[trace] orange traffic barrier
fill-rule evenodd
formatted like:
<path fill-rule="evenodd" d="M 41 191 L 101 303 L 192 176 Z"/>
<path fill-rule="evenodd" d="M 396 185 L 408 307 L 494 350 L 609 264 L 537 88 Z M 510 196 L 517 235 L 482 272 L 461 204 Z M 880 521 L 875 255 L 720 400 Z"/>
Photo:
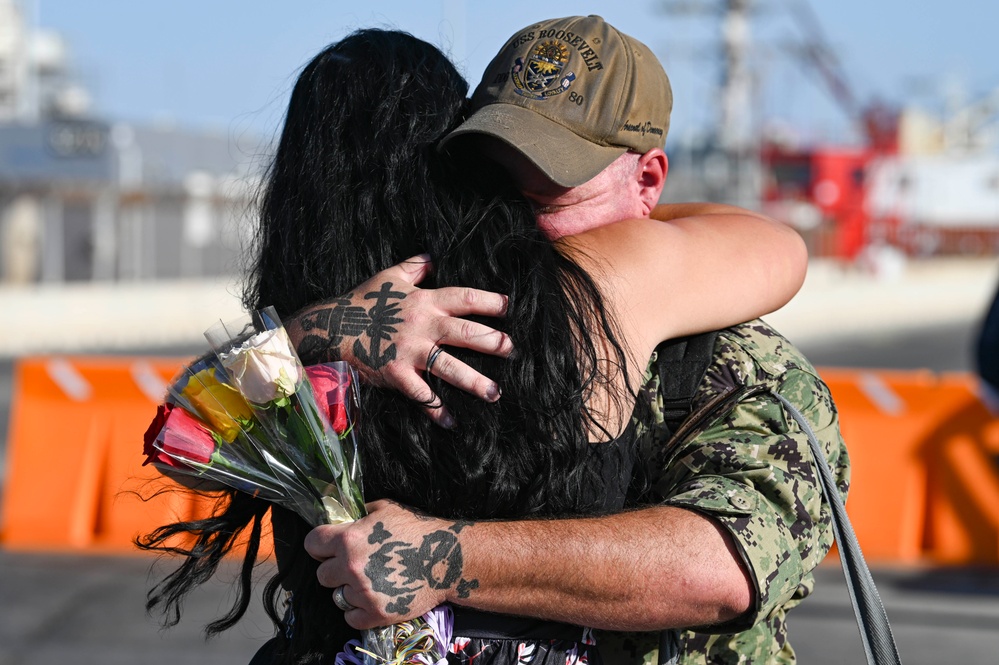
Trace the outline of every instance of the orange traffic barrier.
<path fill-rule="evenodd" d="M 926 371 L 875 371 L 824 369 L 819 372 L 830 387 L 839 412 L 842 431 L 851 456 L 852 480 L 847 510 L 866 558 L 873 562 L 914 563 L 920 561 L 945 564 L 999 564 L 999 467 L 996 462 L 999 445 L 995 419 L 976 395 L 976 380 L 970 375 L 939 375 Z"/>
<path fill-rule="evenodd" d="M 22 359 L 15 365 L 8 447 L 8 472 L 0 521 L 0 542 L 7 548 L 132 550 L 132 538 L 159 525 L 205 513 L 208 503 L 188 492 L 155 492 L 170 486 L 151 466 L 142 467 L 142 436 L 165 394 L 166 384 L 181 366 L 181 359 L 79 357 Z"/>
<path fill-rule="evenodd" d="M 999 421 L 982 403 L 975 400 L 968 400 L 924 440 L 924 458 L 927 466 L 929 483 L 927 520 L 923 543 L 927 557 L 941 564 L 970 564 L 999 565 Z M 953 377 L 945 386 L 948 390 L 968 392 L 974 388 L 959 377 Z"/>
<path fill-rule="evenodd" d="M 20 360 L 15 366 L 6 482 L 0 517 L 0 544 L 11 549 L 84 549 L 134 551 L 133 539 L 162 524 L 207 515 L 211 502 L 162 479 L 151 466 L 142 467 L 142 436 L 182 359 L 127 357 L 39 357 Z M 833 392 L 852 463 L 852 486 L 847 509 L 865 555 L 871 562 L 970 564 L 999 564 L 999 423 L 977 397 L 975 379 L 969 375 L 937 375 L 927 371 L 868 371 L 825 368 L 820 373 Z"/>

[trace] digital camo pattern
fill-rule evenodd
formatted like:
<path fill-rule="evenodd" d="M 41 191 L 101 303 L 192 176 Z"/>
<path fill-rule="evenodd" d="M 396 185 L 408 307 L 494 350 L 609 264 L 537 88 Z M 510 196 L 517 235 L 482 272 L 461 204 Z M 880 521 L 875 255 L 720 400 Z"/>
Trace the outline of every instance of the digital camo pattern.
<path fill-rule="evenodd" d="M 672 442 L 664 440 L 661 396 L 652 358 L 644 390 L 653 405 L 653 425 L 639 423 L 639 449 L 650 470 L 651 495 L 642 500 L 693 509 L 716 518 L 730 531 L 750 571 L 757 590 L 754 608 L 736 623 L 687 631 L 681 635 L 683 665 L 742 663 L 795 663 L 795 657 L 786 635 L 785 614 L 813 591 L 812 571 L 822 560 L 833 543 L 830 513 L 824 502 L 806 436 L 769 391 L 756 394 L 708 420 L 701 430 Z M 788 398 L 812 425 L 845 500 L 849 485 L 849 460 L 839 429 L 837 413 L 828 389 L 809 362 L 782 336 L 760 320 L 722 330 L 717 339 L 713 359 L 697 393 L 694 409 L 748 386 L 764 385 Z M 604 634 L 597 639 L 606 663 L 658 663 L 658 634 Z"/>

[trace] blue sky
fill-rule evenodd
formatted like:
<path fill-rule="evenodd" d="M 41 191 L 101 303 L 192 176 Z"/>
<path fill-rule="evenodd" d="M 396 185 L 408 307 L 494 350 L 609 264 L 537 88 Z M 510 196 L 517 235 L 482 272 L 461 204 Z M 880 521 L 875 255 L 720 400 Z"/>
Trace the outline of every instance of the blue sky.
<path fill-rule="evenodd" d="M 357 27 L 375 26 L 402 28 L 443 47 L 474 85 L 491 56 L 511 34 L 532 21 L 549 16 L 596 13 L 650 46 L 666 66 L 673 82 L 676 101 L 672 133 L 694 131 L 711 117 L 711 93 L 716 76 L 711 55 L 718 25 L 707 18 L 682 18 L 657 11 L 658 0 L 565 3 L 554 6 L 518 0 L 480 2 L 458 0 L 345 2 L 338 0 L 99 0 L 20 0 L 32 23 L 61 32 L 68 41 L 79 73 L 94 96 L 97 110 L 108 118 L 147 122 L 173 122 L 186 126 L 269 134 L 278 127 L 296 71 L 319 49 Z M 878 98 L 897 103 L 914 103 L 932 111 L 942 111 L 947 91 L 973 99 L 999 86 L 995 31 L 999 21 L 999 3 L 973 0 L 810 0 L 826 38 L 840 56 L 847 78 L 862 102 Z M 770 121 L 792 125 L 808 137 L 845 138 L 850 124 L 817 79 L 786 55 L 804 34 L 786 11 L 787 0 L 770 0 L 752 25 L 759 49 L 761 90 L 759 113 Z"/>

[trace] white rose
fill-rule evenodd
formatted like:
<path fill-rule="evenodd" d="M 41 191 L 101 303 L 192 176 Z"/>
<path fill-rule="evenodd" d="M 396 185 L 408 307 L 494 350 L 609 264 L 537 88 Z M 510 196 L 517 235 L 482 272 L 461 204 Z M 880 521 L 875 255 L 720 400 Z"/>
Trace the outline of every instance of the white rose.
<path fill-rule="evenodd" d="M 267 404 L 279 398 L 293 394 L 302 378 L 302 367 L 292 349 L 290 340 L 283 327 L 257 334 L 238 347 L 227 353 L 220 354 L 220 360 L 239 390 L 248 401 L 259 404 Z"/>
<path fill-rule="evenodd" d="M 321 499 L 324 509 L 325 515 L 327 520 L 326 524 L 334 525 L 353 522 L 353 519 L 339 501 L 330 496 L 325 496 Z"/>

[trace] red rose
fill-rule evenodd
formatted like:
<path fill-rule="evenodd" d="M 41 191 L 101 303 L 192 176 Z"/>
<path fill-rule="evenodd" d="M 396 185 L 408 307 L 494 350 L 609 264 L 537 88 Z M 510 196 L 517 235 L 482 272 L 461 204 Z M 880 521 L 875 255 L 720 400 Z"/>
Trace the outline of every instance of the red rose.
<path fill-rule="evenodd" d="M 203 463 L 209 463 L 216 446 L 215 440 L 201 422 L 192 416 L 186 411 L 180 408 L 172 410 L 164 427 L 161 445 L 165 453 L 178 455 L 195 462 Z"/>
<path fill-rule="evenodd" d="M 196 419 L 181 408 L 175 408 L 170 405 L 161 405 L 155 418 L 146 434 L 145 441 L 147 459 L 145 463 L 153 462 L 177 468 L 188 468 L 187 464 L 176 457 L 204 464 L 209 463 L 215 450 L 215 441 L 207 429 Z M 154 445 L 159 440 L 159 447 Z"/>
<path fill-rule="evenodd" d="M 350 384 L 350 372 L 339 368 L 334 364 L 321 364 L 305 367 L 306 374 L 309 379 L 316 397 L 317 403 L 320 408 L 325 408 L 332 428 L 338 435 L 342 435 L 350 426 L 347 409 L 347 403 Z"/>
<path fill-rule="evenodd" d="M 171 412 L 174 408 L 172 404 L 166 403 L 158 405 L 156 414 L 146 431 L 144 435 L 144 440 L 143 453 L 146 457 L 143 466 L 152 462 L 162 461 L 160 458 L 163 454 L 158 450 L 153 445 L 157 438 Z"/>

